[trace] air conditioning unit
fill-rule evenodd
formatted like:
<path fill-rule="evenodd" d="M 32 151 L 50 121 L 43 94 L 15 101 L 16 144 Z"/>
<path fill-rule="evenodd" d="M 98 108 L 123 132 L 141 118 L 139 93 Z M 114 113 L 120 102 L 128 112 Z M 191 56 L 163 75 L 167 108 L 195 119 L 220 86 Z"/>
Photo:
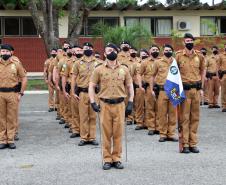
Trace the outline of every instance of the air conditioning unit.
<path fill-rule="evenodd" d="M 183 31 L 190 30 L 191 28 L 190 22 L 186 21 L 179 21 L 178 20 L 177 25 L 178 30 Z"/>

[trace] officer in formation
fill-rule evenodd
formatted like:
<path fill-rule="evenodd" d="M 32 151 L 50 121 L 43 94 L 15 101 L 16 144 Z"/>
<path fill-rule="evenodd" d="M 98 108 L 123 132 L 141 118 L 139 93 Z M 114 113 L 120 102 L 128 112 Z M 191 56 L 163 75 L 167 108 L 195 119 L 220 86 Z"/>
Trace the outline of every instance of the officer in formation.
<path fill-rule="evenodd" d="M 19 123 L 18 119 L 19 105 L 20 100 L 24 93 L 26 86 L 27 81 L 26 72 L 21 63 L 17 57 L 12 54 L 14 50 L 12 46 L 7 44 L 2 44 L 0 50 L 0 72 L 1 76 L 0 93 L 0 149 L 8 148 L 11 149 L 15 149 L 16 147 L 14 140 L 18 140 L 17 132 L 18 134 Z"/>
<path fill-rule="evenodd" d="M 225 85 L 223 84 L 224 80 L 225 69 L 224 65 L 225 61 L 225 44 L 224 47 L 224 52 L 222 53 L 219 52 L 219 48 L 217 46 L 213 46 L 211 49 L 211 54 L 207 56 L 207 49 L 203 48 L 200 50 L 203 55 L 205 60 L 206 70 L 206 74 L 204 84 L 204 105 L 209 105 L 208 108 L 220 108 L 219 102 L 218 101 L 220 89 L 221 89 L 221 96 L 222 112 L 225 112 L 225 102 L 224 98 L 225 94 L 225 89 L 224 91 Z"/>

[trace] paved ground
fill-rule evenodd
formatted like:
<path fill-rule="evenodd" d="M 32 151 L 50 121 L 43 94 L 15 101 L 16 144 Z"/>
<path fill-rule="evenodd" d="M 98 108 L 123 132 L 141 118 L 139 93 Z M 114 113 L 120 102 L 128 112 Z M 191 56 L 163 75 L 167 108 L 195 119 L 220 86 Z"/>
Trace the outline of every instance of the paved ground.
<path fill-rule="evenodd" d="M 21 110 L 20 123 L 21 121 L 20 139 L 17 143 L 17 150 L 0 150 L 0 185 L 70 185 L 74 184 L 79 185 L 154 185 L 226 185 L 226 114 L 221 113 L 220 110 L 209 110 L 205 107 L 202 108 L 200 132 L 200 144 L 201 154 L 178 154 L 178 143 L 158 143 L 158 136 L 149 137 L 145 131 L 135 131 L 133 126 L 128 126 L 128 163 L 124 163 L 126 168 L 123 170 L 117 170 L 103 171 L 101 168 L 100 147 L 94 147 L 90 146 L 80 147 L 77 146 L 79 139 L 70 139 L 67 130 L 62 128 L 55 119 L 55 113 L 50 113 L 46 112 L 46 103 L 47 95 L 26 95 L 23 99 Z"/>

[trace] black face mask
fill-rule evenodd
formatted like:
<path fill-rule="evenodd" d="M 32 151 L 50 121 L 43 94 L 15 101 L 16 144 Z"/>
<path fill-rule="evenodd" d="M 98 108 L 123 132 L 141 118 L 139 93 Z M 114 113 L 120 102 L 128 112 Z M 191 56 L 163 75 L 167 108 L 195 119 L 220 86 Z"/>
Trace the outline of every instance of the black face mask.
<path fill-rule="evenodd" d="M 129 51 L 129 47 L 126 46 L 121 49 L 126 52 L 127 51 Z"/>
<path fill-rule="evenodd" d="M 111 53 L 107 55 L 107 59 L 113 61 L 117 58 L 117 52 L 116 54 L 113 50 Z"/>
<path fill-rule="evenodd" d="M 185 46 L 188 50 L 192 50 L 194 46 L 194 44 L 192 43 L 186 43 Z"/>
<path fill-rule="evenodd" d="M 58 54 L 51 54 L 51 55 L 54 59 L 57 55 Z"/>
<path fill-rule="evenodd" d="M 144 59 L 148 58 L 148 56 L 143 56 L 140 58 Z"/>
<path fill-rule="evenodd" d="M 83 55 L 84 54 L 75 54 L 76 58 L 81 58 Z"/>
<path fill-rule="evenodd" d="M 172 57 L 173 53 L 171 52 L 164 52 L 164 55 L 168 58 Z"/>
<path fill-rule="evenodd" d="M 6 61 L 11 57 L 11 55 L 5 54 L 0 56 L 2 57 L 2 59 Z"/>
<path fill-rule="evenodd" d="M 151 54 L 153 58 L 157 58 L 159 56 L 159 52 L 152 52 Z"/>
<path fill-rule="evenodd" d="M 70 59 L 72 57 L 72 53 L 70 52 L 68 52 L 67 55 Z"/>
<path fill-rule="evenodd" d="M 226 47 L 224 50 L 226 51 Z"/>
<path fill-rule="evenodd" d="M 132 53 L 129 55 L 133 58 L 137 57 L 136 56 L 136 53 Z"/>
<path fill-rule="evenodd" d="M 218 51 L 216 50 L 212 52 L 214 53 L 212 54 L 217 55 L 218 53 Z"/>
<path fill-rule="evenodd" d="M 63 48 L 63 51 L 66 52 L 67 48 Z"/>
<path fill-rule="evenodd" d="M 202 53 L 205 57 L 207 54 L 207 52 L 202 52 Z"/>
<path fill-rule="evenodd" d="M 92 55 L 93 54 L 93 50 L 89 50 L 91 49 L 87 50 L 84 50 L 84 55 L 88 56 L 88 57 Z"/>

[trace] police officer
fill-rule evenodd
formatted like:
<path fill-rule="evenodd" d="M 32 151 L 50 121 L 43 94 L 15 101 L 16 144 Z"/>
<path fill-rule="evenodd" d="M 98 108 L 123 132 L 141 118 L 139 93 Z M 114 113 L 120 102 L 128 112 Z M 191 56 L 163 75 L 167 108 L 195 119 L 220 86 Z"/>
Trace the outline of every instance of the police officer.
<path fill-rule="evenodd" d="M 217 46 L 213 46 L 212 49 L 212 55 L 208 56 L 206 62 L 206 68 L 207 72 L 206 73 L 206 77 L 208 80 L 208 93 L 209 104 L 208 108 L 220 108 L 219 104 L 218 106 L 218 101 L 219 93 L 220 83 L 218 75 L 218 71 L 219 55 L 218 47 Z"/>
<path fill-rule="evenodd" d="M 49 110 L 47 111 L 51 112 L 54 111 L 55 102 L 54 101 L 54 87 L 52 83 L 49 83 L 48 78 L 48 70 L 50 66 L 50 64 L 54 61 L 56 56 L 57 56 L 57 49 L 53 48 L 50 53 L 51 57 L 46 60 L 44 64 L 44 79 L 46 83 L 48 86 L 49 95 L 48 100 L 48 104 Z"/>
<path fill-rule="evenodd" d="M 199 149 L 197 147 L 198 142 L 197 133 L 199 124 L 200 108 L 200 92 L 203 97 L 203 91 L 202 89 L 204 84 L 205 70 L 205 61 L 203 55 L 198 51 L 193 49 L 194 45 L 194 38 L 192 34 L 186 33 L 184 36 L 184 41 L 185 49 L 181 50 L 176 53 L 176 60 L 178 64 L 180 71 L 184 89 L 186 97 L 185 101 L 181 104 L 180 113 L 180 121 L 182 126 L 183 138 L 183 149 L 182 153 L 199 153 Z"/>
<path fill-rule="evenodd" d="M 219 65 L 218 70 L 219 68 L 219 74 L 221 86 L 221 94 L 222 108 L 222 112 L 226 112 L 226 44 L 224 44 L 224 51 L 221 55 L 220 53 L 219 61 Z"/>
<path fill-rule="evenodd" d="M 96 140 L 96 117 L 95 113 L 91 107 L 89 98 L 88 93 L 88 88 L 91 75 L 95 67 L 99 64 L 98 60 L 94 57 L 93 49 L 93 45 L 91 43 L 87 42 L 83 44 L 83 47 L 84 55 L 78 62 L 77 61 L 73 67 L 72 84 L 72 89 L 75 89 L 76 84 L 78 91 L 76 95 L 74 91 L 73 92 L 73 97 L 79 100 L 79 105 L 80 127 L 80 135 L 81 139 L 78 145 L 83 146 L 87 144 L 98 145 L 98 143 Z"/>
<path fill-rule="evenodd" d="M 131 46 L 130 45 L 128 41 L 122 41 L 120 45 L 120 48 L 121 50 L 118 55 L 118 60 L 124 62 L 125 62 L 129 59 L 130 55 L 130 54 L 129 50 Z"/>
<path fill-rule="evenodd" d="M 204 98 L 203 96 L 204 100 L 204 105 L 208 105 L 208 100 L 209 102 L 208 97 L 209 96 L 208 89 L 208 80 L 205 76 L 204 85 L 204 90 L 203 88 L 204 94 Z M 205 64 L 207 65 L 207 55 L 208 57 L 207 53 L 207 49 L 205 48 L 201 48 L 200 51 L 202 54 L 205 60 Z M 201 104 L 202 106 L 202 102 L 203 102 L 201 98 L 200 106 Z"/>
<path fill-rule="evenodd" d="M 125 113 L 128 115 L 132 113 L 133 101 L 133 90 L 132 79 L 129 73 L 128 68 L 120 64 L 117 58 L 117 47 L 113 44 L 108 44 L 105 48 L 105 54 L 106 58 L 105 63 L 99 66 L 94 70 L 89 87 L 89 92 L 90 102 L 94 111 L 100 112 L 100 121 L 102 133 L 103 143 L 103 154 L 104 162 L 103 169 L 108 171 L 111 167 L 115 167 L 117 169 L 123 169 L 123 166 L 121 162 L 122 146 L 122 137 L 124 125 Z M 97 96 L 100 98 L 100 107 L 95 102 L 95 87 L 100 84 L 100 91 Z M 125 112 L 125 106 L 124 99 L 127 95 L 125 90 L 127 87 L 129 94 L 129 101 Z"/>
<path fill-rule="evenodd" d="M 139 88 L 144 92 L 145 92 L 145 113 L 144 117 L 146 126 L 147 124 L 148 130 L 148 135 L 160 134 L 159 133 L 159 127 L 157 119 L 157 105 L 155 97 L 152 94 L 150 83 L 152 69 L 155 61 L 160 59 L 159 54 L 160 48 L 156 45 L 152 45 L 149 50 L 150 56 L 151 57 L 146 58 L 141 64 L 138 77 L 139 84 Z M 143 78 L 144 84 L 142 84 L 142 76 Z"/>
<path fill-rule="evenodd" d="M 163 48 L 163 54 L 164 56 L 160 59 L 154 62 L 154 65 L 152 71 L 151 84 L 152 94 L 157 97 L 158 109 L 162 111 L 158 111 L 159 125 L 160 137 L 159 142 L 172 141 L 176 142 L 179 140 L 175 138 L 176 126 L 176 110 L 173 106 L 169 99 L 164 90 L 164 84 L 165 84 L 169 69 L 174 59 L 172 56 L 173 56 L 173 48 L 170 44 L 165 44 Z M 153 87 L 155 83 L 156 91 L 153 91 Z"/>
<path fill-rule="evenodd" d="M 26 87 L 27 80 L 25 71 L 21 64 L 12 60 L 11 47 L 7 46 L 9 45 L 1 45 L 0 56 L 1 54 L 0 63 L 0 74 L 1 72 L 0 79 L 1 80 L 0 87 L 0 116 L 1 114 L 0 121 L 0 149 L 4 149 L 4 148 L 8 147 L 15 150 L 16 146 L 14 142 L 14 138 L 17 126 L 18 106 L 18 104 L 23 94 Z M 17 92 L 18 79 L 21 79 L 22 85 L 20 91 L 21 92 Z"/>

